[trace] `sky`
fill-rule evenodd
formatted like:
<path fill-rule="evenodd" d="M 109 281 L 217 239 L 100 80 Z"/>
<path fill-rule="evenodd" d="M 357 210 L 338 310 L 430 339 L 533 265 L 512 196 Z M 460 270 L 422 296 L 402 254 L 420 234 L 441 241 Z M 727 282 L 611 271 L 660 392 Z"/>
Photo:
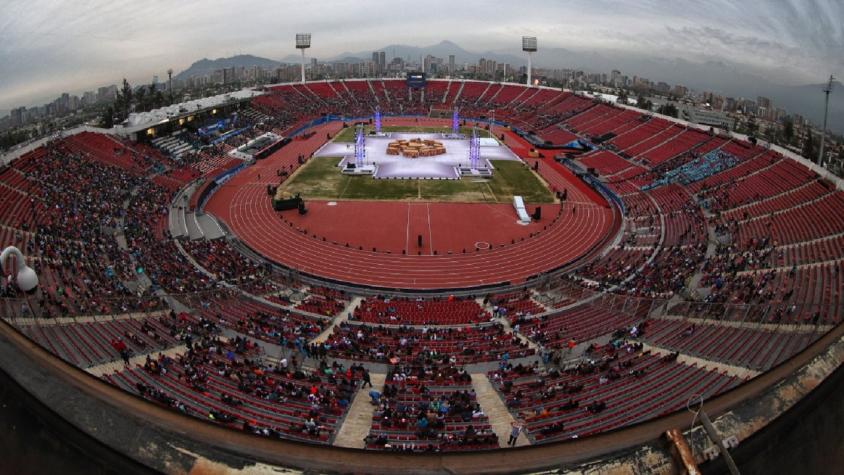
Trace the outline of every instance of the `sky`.
<path fill-rule="evenodd" d="M 281 0 L 198 1 L 0 0 L 0 109 L 46 102 L 62 92 L 76 93 L 127 78 L 132 82 L 149 82 L 154 74 L 165 79 L 168 66 L 179 72 L 198 59 L 250 54 L 278 59 L 296 52 L 292 44 L 296 31 L 313 33 L 311 56 L 325 59 L 347 51 L 365 51 L 393 44 L 424 46 L 450 39 L 469 51 L 518 51 L 522 34 L 539 36 L 540 48 L 534 63 L 542 65 L 542 48 L 563 48 L 575 51 L 609 52 L 660 58 L 684 58 L 693 62 L 724 61 L 780 84 L 820 83 L 831 73 L 844 78 L 844 0 L 583 0 L 461 1 Z"/>

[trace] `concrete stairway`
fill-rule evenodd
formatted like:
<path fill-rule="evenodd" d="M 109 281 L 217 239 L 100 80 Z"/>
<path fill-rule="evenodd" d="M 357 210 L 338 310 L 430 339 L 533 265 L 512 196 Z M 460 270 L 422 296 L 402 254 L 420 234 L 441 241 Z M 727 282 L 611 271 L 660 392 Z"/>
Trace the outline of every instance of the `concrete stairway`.
<path fill-rule="evenodd" d="M 168 356 L 172 358 L 185 353 L 188 350 L 184 344 L 181 344 L 167 349 L 145 353 L 134 356 L 129 359 L 130 363 L 128 367 L 134 367 L 138 365 L 143 365 L 148 355 L 153 359 L 157 359 L 159 354 Z M 95 376 L 100 377 L 106 374 L 111 374 L 122 370 L 127 367 L 121 359 L 90 367 L 85 369 L 86 372 Z"/>
<path fill-rule="evenodd" d="M 191 240 L 195 240 L 202 239 L 204 236 L 203 232 L 198 223 L 195 213 L 191 212 L 187 212 L 185 215 L 185 221 L 188 233 L 188 235 Z"/>
<path fill-rule="evenodd" d="M 342 447 L 357 448 L 361 449 L 365 447 L 364 438 L 369 434 L 372 423 L 372 418 L 375 408 L 370 402 L 370 399 L 368 394 L 371 389 L 367 387 L 358 390 L 351 404 L 349 411 L 344 420 L 342 425 L 338 431 L 334 440 L 334 445 Z M 380 373 L 370 373 L 370 377 L 373 387 L 372 389 L 382 392 L 385 384 L 386 374 Z"/>
<path fill-rule="evenodd" d="M 509 437 L 511 429 L 511 423 L 515 420 L 508 410 L 499 395 L 492 386 L 486 375 L 481 373 L 471 373 L 473 387 L 475 391 L 477 400 L 489 420 L 493 430 L 498 437 L 500 447 L 506 447 Z M 516 446 L 521 446 L 530 445 L 530 442 L 523 431 L 516 442 Z"/>

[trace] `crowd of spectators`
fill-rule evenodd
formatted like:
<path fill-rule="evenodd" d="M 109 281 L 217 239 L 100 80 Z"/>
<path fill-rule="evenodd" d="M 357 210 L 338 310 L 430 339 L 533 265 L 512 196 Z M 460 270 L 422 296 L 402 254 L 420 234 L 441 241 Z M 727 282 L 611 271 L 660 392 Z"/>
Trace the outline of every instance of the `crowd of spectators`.
<path fill-rule="evenodd" d="M 491 429 L 488 419 L 478 403 L 471 385 L 471 378 L 464 370 L 451 366 L 424 365 L 414 366 L 396 366 L 388 372 L 383 392 L 372 394 L 372 402 L 377 406 L 374 413 L 372 430 L 365 440 L 368 447 L 392 450 L 421 451 L 443 451 L 490 448 L 498 448 L 498 438 Z"/>
<path fill-rule="evenodd" d="M 245 338 L 224 339 L 211 333 L 186 341 L 187 352 L 175 358 L 162 356 L 157 359 L 148 357 L 142 369 L 154 384 L 136 382 L 136 391 L 143 396 L 161 402 L 182 412 L 263 436 L 286 438 L 293 437 L 316 441 L 327 442 L 336 428 L 336 424 L 347 408 L 355 390 L 357 375 L 336 363 L 330 366 L 324 364 L 316 371 L 307 370 L 285 359 L 273 365 L 264 363 L 260 347 Z M 181 392 L 169 390 L 175 380 L 181 387 L 196 394 L 196 399 L 174 397 Z M 271 411 L 265 415 L 251 408 L 262 406 Z"/>
<path fill-rule="evenodd" d="M 345 323 L 336 326 L 332 334 L 325 343 L 329 355 L 335 357 L 397 364 L 404 361 L 413 361 L 421 357 L 424 361 L 453 364 L 462 364 L 481 361 L 493 361 L 531 355 L 534 351 L 528 345 L 507 332 L 498 324 L 481 327 L 395 327 L 356 325 Z"/>

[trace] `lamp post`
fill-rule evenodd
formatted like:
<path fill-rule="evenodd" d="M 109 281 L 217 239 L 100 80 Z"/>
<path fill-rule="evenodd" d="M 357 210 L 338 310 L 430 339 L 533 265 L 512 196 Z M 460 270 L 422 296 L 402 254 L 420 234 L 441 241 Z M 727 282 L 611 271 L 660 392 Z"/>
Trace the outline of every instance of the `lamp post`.
<path fill-rule="evenodd" d="M 489 137 L 493 137 L 493 128 L 495 124 L 495 109 L 492 109 L 488 111 L 491 112 L 492 119 L 490 123 L 490 126 L 488 132 L 489 133 Z"/>
<path fill-rule="evenodd" d="M 825 140 L 827 132 L 828 106 L 830 93 L 832 92 L 834 78 L 831 74 L 828 83 L 823 90 L 825 94 L 825 106 L 823 126 L 823 131 L 821 137 L 821 141 L 818 158 L 818 165 L 823 167 L 823 163 L 825 144 Z M 806 157 L 810 159 L 812 157 Z"/>
<path fill-rule="evenodd" d="M 173 102 L 172 76 L 173 70 L 174 69 L 170 68 L 167 70 L 168 78 L 168 88 L 170 99 L 170 104 L 174 103 Z"/>
<path fill-rule="evenodd" d="M 522 36 L 522 51 L 527 53 L 528 58 L 527 67 L 527 76 L 526 84 L 529 88 L 532 84 L 532 55 L 538 50 L 538 46 L 537 37 Z"/>
<path fill-rule="evenodd" d="M 311 47 L 311 33 L 296 33 L 296 49 L 301 50 L 301 82 L 304 83 L 306 82 L 305 69 L 305 50 Z"/>

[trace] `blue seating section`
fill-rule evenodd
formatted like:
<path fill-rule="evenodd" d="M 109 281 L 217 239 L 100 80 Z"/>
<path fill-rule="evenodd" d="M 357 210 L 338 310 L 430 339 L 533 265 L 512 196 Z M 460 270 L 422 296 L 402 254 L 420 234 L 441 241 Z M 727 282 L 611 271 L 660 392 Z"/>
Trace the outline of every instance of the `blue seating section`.
<path fill-rule="evenodd" d="M 679 183 L 686 185 L 706 178 L 736 165 L 739 161 L 736 157 L 729 153 L 719 150 L 714 150 L 704 155 L 665 173 L 662 177 L 643 187 L 643 190 L 648 190 L 671 183 Z"/>

